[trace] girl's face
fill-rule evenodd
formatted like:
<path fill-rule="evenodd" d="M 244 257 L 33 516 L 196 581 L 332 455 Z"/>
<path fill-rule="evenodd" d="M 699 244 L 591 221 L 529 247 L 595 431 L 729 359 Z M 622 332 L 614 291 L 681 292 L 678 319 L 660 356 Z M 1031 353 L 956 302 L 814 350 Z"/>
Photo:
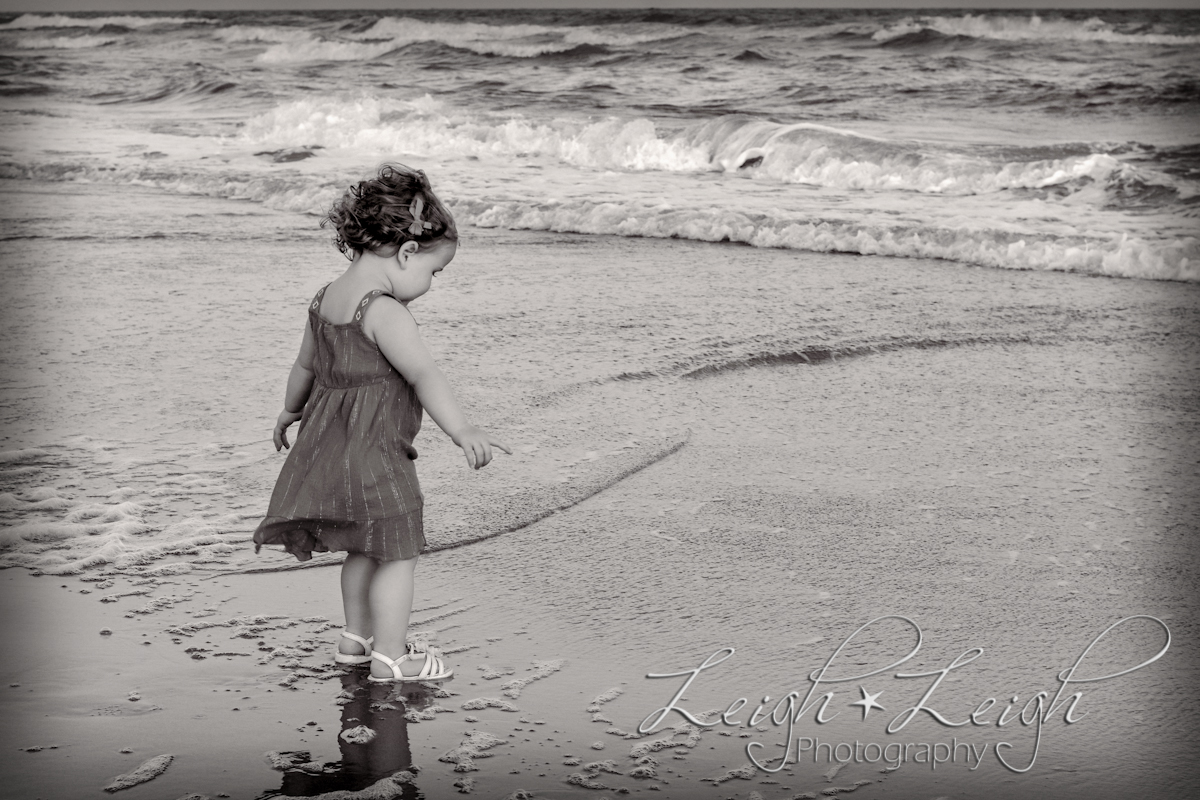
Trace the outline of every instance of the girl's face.
<path fill-rule="evenodd" d="M 425 294 L 430 290 L 433 278 L 455 257 L 458 242 L 451 240 L 444 240 L 435 245 L 420 247 L 414 242 L 407 242 L 396 252 L 395 261 L 396 268 L 389 271 L 392 285 L 392 295 L 402 302 L 413 300 Z"/>

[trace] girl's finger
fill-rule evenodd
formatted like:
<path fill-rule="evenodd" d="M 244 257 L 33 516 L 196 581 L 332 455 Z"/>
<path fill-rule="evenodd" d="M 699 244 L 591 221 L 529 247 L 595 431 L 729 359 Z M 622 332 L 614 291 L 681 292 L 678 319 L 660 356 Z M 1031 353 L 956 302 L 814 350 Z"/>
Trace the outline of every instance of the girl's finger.
<path fill-rule="evenodd" d="M 497 447 L 506 453 L 512 456 L 512 449 L 498 440 L 493 438 L 489 441 L 492 445 Z"/>

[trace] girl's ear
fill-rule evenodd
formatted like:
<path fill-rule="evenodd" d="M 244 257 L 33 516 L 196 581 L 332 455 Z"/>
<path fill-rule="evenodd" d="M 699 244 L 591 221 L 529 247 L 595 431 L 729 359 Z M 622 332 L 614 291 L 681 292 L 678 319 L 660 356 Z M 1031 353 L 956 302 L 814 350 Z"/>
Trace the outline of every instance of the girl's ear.
<path fill-rule="evenodd" d="M 419 246 L 416 241 L 410 240 L 403 243 L 398 249 L 395 257 L 402 266 L 407 259 L 419 250 Z"/>

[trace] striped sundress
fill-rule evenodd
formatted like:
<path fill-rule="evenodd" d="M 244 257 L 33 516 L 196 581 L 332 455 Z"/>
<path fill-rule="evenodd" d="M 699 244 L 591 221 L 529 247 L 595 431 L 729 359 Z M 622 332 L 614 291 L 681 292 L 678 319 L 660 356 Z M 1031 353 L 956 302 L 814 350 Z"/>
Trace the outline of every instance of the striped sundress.
<path fill-rule="evenodd" d="M 325 286 L 317 294 L 309 308 L 309 324 L 315 337 L 314 382 L 296 437 L 277 480 L 266 515 L 255 531 L 256 553 L 263 544 L 279 544 L 302 561 L 310 560 L 312 552 L 341 551 L 364 554 L 383 562 L 413 558 L 426 548 L 422 522 L 423 499 L 413 462 L 418 455 L 412 444 L 422 422 L 422 407 L 413 388 L 395 369 L 361 327 L 365 311 L 383 292 L 375 289 L 362 298 L 350 323 L 332 324 L 319 315 Z"/>

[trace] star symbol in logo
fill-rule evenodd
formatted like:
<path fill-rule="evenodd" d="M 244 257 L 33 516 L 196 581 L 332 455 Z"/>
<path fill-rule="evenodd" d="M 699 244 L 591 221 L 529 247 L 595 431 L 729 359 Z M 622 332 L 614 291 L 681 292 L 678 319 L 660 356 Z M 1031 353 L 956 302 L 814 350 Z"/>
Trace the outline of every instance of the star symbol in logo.
<path fill-rule="evenodd" d="M 872 708 L 877 708 L 881 710 L 887 710 L 875 701 L 882 693 L 882 691 L 873 695 L 868 694 L 864 687 L 860 686 L 860 690 L 863 696 L 861 700 L 851 703 L 850 705 L 862 706 L 863 710 L 863 718 L 864 722 Z"/>

